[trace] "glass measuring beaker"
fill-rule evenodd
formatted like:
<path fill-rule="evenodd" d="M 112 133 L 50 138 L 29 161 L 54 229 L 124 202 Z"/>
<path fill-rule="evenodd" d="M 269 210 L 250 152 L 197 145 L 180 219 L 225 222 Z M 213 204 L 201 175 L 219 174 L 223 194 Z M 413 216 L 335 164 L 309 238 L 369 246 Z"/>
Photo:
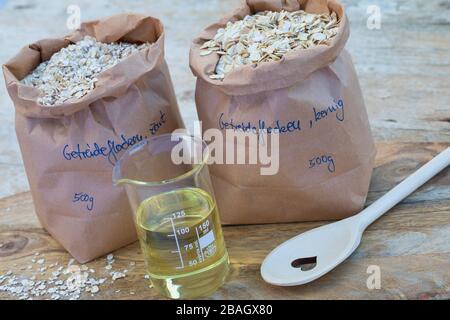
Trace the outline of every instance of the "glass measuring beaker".
<path fill-rule="evenodd" d="M 207 144 L 198 138 L 183 134 L 167 134 L 153 137 L 142 142 L 126 152 L 115 165 L 113 172 L 113 182 L 117 185 L 124 185 L 131 205 L 141 248 L 143 252 L 148 273 L 154 288 L 167 297 L 178 299 L 201 297 L 212 293 L 224 283 L 229 270 L 229 259 L 225 245 L 217 207 L 207 165 L 209 150 Z"/>

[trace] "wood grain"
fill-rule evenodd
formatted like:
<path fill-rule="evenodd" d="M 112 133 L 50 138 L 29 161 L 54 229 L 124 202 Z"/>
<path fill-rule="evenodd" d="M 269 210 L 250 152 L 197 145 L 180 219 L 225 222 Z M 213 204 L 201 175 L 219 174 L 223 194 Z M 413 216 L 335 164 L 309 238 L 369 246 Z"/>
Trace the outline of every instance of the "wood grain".
<path fill-rule="evenodd" d="M 232 265 L 232 270 L 227 283 L 210 298 L 217 299 L 421 299 L 450 299 L 450 170 L 447 169 L 371 226 L 367 231 L 358 250 L 344 263 L 326 276 L 310 284 L 298 287 L 284 288 L 268 285 L 260 277 L 259 268 L 264 257 L 278 244 L 301 232 L 323 224 L 319 222 L 272 225 L 225 227 L 224 231 Z M 40 227 L 36 219 L 29 192 L 0 200 L 0 243 L 5 244 L 0 250 L 0 274 L 10 270 L 16 270 L 21 266 L 30 264 L 35 252 L 41 252 L 41 256 L 49 263 L 67 263 L 71 257 Z M 378 145 L 379 154 L 367 203 L 372 202 L 447 146 L 443 144 L 382 144 Z M 129 268 L 130 261 L 135 261 L 136 265 L 125 278 L 101 287 L 101 292 L 93 297 L 87 294 L 81 297 L 88 299 L 160 299 L 143 278 L 145 273 L 143 261 L 137 243 L 114 252 L 116 259 L 115 267 L 122 269 Z M 381 267 L 382 285 L 381 290 L 368 290 L 366 284 L 368 275 L 366 271 L 371 264 Z M 87 265 L 100 273 L 104 271 L 105 259 L 99 259 Z M 35 271 L 24 270 L 22 274 L 41 276 Z M 11 297 L 0 295 L 4 300 Z"/>

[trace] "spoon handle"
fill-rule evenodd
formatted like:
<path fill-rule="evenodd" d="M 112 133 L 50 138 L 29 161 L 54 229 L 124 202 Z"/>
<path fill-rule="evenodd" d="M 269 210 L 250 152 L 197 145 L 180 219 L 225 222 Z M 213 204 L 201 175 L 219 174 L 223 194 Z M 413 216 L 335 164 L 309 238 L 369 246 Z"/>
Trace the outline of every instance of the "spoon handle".
<path fill-rule="evenodd" d="M 438 173 L 450 165 L 450 147 L 449 147 L 423 166 L 418 170 L 380 198 L 364 210 L 358 215 L 361 223 L 362 231 L 379 218 L 385 213 L 412 193 Z"/>

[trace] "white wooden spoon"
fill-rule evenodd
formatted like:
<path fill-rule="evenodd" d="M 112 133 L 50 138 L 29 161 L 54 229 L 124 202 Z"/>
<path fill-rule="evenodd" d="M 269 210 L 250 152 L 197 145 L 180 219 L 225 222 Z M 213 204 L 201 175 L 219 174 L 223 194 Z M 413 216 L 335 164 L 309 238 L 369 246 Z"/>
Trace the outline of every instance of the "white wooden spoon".
<path fill-rule="evenodd" d="M 370 206 L 355 216 L 311 230 L 297 236 L 285 242 L 272 251 L 264 260 L 261 267 L 261 274 L 264 280 L 271 284 L 281 286 L 293 286 L 308 283 L 324 275 L 340 264 L 354 252 L 359 245 L 363 233 L 368 226 L 438 173 L 450 165 L 450 147 L 449 147 Z"/>

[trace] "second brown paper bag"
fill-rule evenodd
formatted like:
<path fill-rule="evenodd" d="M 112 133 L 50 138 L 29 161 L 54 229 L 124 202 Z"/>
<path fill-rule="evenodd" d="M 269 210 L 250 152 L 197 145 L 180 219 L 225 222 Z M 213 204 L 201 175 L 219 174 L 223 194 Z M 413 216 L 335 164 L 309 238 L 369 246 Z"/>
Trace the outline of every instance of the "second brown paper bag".
<path fill-rule="evenodd" d="M 286 127 L 290 123 L 299 124 L 292 130 L 280 133 L 279 172 L 272 176 L 260 175 L 260 165 L 212 165 L 211 172 L 221 218 L 224 224 L 252 224 L 341 219 L 353 214 L 362 208 L 366 199 L 375 156 L 375 149 L 361 91 L 351 58 L 344 48 L 349 35 L 349 26 L 343 7 L 336 1 L 304 1 L 248 0 L 244 5 L 218 22 L 206 28 L 193 43 L 190 55 L 190 67 L 197 77 L 196 94 L 197 110 L 204 130 L 215 128 L 224 131 L 228 128 L 245 127 L 264 129 L 268 127 Z M 223 28 L 227 22 L 243 19 L 247 15 L 264 10 L 279 11 L 303 10 L 316 13 L 335 11 L 339 18 L 339 32 L 329 43 L 304 50 L 291 50 L 280 61 L 244 66 L 229 72 L 223 81 L 210 79 L 218 60 L 218 54 L 200 56 L 201 47 L 204 42 L 213 38 L 219 28 Z"/>

